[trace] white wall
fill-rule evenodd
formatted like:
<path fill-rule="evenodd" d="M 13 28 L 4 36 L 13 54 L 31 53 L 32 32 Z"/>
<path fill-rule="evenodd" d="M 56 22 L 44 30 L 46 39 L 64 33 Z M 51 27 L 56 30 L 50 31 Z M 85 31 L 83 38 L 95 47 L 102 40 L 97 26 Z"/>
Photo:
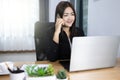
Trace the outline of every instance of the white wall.
<path fill-rule="evenodd" d="M 120 0 L 89 0 L 88 5 L 88 36 L 92 36 L 103 35 L 115 35 L 120 36 Z M 119 52 L 119 57 L 120 55 L 120 50 Z"/>
<path fill-rule="evenodd" d="M 88 35 L 120 35 L 120 0 L 89 0 L 88 7 Z"/>

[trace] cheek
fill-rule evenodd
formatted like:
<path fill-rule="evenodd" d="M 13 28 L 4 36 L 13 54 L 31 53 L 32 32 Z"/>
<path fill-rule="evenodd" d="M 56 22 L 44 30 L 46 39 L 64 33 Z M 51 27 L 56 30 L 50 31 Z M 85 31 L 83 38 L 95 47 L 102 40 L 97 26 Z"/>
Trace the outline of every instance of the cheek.
<path fill-rule="evenodd" d="M 72 19 L 73 20 L 75 21 L 75 16 L 73 16 Z"/>
<path fill-rule="evenodd" d="M 70 18 L 65 17 L 67 18 L 63 18 L 63 21 L 66 22 L 70 19 L 71 20 L 74 22 L 75 20 L 75 16 L 71 16 Z"/>
<path fill-rule="evenodd" d="M 66 24 L 67 20 L 68 19 L 63 19 L 64 24 Z"/>
<path fill-rule="evenodd" d="M 67 21 L 66 19 L 63 20 L 65 24 Z"/>

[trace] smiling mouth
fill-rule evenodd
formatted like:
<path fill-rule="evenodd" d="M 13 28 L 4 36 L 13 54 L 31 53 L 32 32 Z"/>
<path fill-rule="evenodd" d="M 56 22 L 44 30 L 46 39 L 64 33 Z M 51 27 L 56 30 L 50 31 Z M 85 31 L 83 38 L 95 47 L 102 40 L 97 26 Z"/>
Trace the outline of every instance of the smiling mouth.
<path fill-rule="evenodd" d="M 71 24 L 74 22 L 70 21 L 66 23 Z"/>
<path fill-rule="evenodd" d="M 71 22 L 67 22 L 68 25 L 71 25 L 73 23 Z"/>

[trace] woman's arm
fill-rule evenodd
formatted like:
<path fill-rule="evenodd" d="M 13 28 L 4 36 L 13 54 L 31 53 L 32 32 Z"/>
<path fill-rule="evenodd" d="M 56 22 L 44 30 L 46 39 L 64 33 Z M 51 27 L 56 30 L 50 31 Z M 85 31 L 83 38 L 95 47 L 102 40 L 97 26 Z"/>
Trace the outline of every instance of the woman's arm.
<path fill-rule="evenodd" d="M 55 61 L 58 60 L 59 55 L 58 57 L 58 51 L 59 47 L 58 49 L 59 45 L 59 44 L 56 43 L 53 39 L 54 34 L 55 30 L 53 26 L 52 28 L 49 29 L 47 35 L 48 33 L 46 40 L 47 40 L 45 53 L 46 53 L 47 59 L 51 61 Z"/>
<path fill-rule="evenodd" d="M 48 39 L 47 44 L 47 48 L 46 52 L 48 60 L 52 61 L 56 61 L 59 57 L 58 53 L 59 51 L 58 52 L 59 48 L 59 35 L 61 31 L 62 26 L 64 22 L 63 23 L 63 19 L 58 17 L 55 24 L 55 28 L 54 26 L 51 31 L 51 28 L 48 32 L 48 34 L 47 39 L 48 37 L 47 41 Z"/>
<path fill-rule="evenodd" d="M 61 31 L 62 26 L 64 23 L 62 18 L 58 17 L 57 18 L 55 25 L 55 29 L 53 37 L 53 41 L 58 44 L 59 44 L 59 35 Z"/>

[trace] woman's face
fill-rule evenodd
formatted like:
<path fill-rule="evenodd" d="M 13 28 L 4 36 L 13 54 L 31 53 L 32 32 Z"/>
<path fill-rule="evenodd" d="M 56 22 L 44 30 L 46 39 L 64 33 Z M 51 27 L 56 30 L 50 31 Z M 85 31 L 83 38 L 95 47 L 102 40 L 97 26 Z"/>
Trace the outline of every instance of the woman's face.
<path fill-rule="evenodd" d="M 75 14 L 72 9 L 71 7 L 67 7 L 64 12 L 63 14 L 63 18 L 64 24 L 66 27 L 71 27 L 75 20 Z"/>

